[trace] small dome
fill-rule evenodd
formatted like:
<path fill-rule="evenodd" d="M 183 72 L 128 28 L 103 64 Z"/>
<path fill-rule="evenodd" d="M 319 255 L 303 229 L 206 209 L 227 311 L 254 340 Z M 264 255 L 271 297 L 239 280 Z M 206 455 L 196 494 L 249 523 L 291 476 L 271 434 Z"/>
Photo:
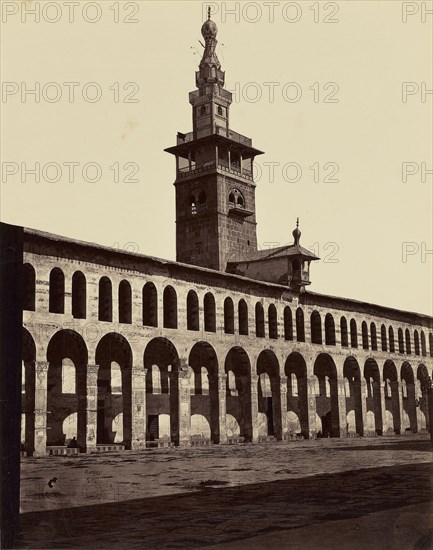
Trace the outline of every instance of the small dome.
<path fill-rule="evenodd" d="M 298 217 L 296 227 L 292 233 L 292 234 L 294 238 L 294 244 L 298 245 L 300 241 L 301 233 L 301 232 L 299 229 L 299 219 Z"/>
<path fill-rule="evenodd" d="M 204 39 L 212 39 L 216 37 L 218 30 L 216 24 L 211 20 L 209 19 L 202 25 L 201 32 Z"/>

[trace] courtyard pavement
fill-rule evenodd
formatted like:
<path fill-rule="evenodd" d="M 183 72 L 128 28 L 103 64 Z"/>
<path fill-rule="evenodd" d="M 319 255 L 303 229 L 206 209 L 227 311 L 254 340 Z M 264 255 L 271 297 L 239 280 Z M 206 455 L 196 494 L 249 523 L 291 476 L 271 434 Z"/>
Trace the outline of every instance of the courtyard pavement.
<path fill-rule="evenodd" d="M 156 549 L 164 548 L 273 549 L 381 549 L 433 549 L 433 477 L 432 448 L 428 437 L 422 435 L 351 439 L 328 439 L 269 444 L 183 449 L 167 449 L 71 457 L 27 458 L 21 461 L 22 548 L 133 548 Z"/>

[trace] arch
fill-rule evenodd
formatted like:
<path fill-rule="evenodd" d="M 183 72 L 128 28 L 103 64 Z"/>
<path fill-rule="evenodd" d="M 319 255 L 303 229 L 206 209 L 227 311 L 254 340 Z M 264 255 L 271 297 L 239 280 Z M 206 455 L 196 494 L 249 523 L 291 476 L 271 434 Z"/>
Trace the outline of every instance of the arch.
<path fill-rule="evenodd" d="M 246 300 L 240 299 L 238 305 L 238 310 L 239 330 L 239 334 L 242 335 L 248 335 L 248 307 L 245 301 Z"/>
<path fill-rule="evenodd" d="M 72 282 L 72 315 L 74 318 L 85 319 L 86 317 L 86 303 L 87 299 L 86 294 L 86 279 L 84 275 L 81 271 L 77 271 L 73 273 Z"/>
<path fill-rule="evenodd" d="M 207 332 L 216 332 L 216 312 L 215 299 L 212 293 L 209 292 L 204 295 L 204 330 Z"/>
<path fill-rule="evenodd" d="M 274 339 L 278 339 L 278 329 L 277 312 L 276 308 L 274 304 L 270 304 L 268 310 L 268 322 L 269 338 Z"/>
<path fill-rule="evenodd" d="M 36 287 L 36 273 L 34 267 L 28 263 L 23 264 L 23 293 L 22 306 L 24 310 L 35 311 Z"/>
<path fill-rule="evenodd" d="M 426 341 L 426 339 L 425 334 L 423 330 L 421 330 L 421 353 L 423 357 L 427 356 Z"/>
<path fill-rule="evenodd" d="M 311 315 L 310 321 L 311 331 L 311 343 L 322 344 L 322 334 L 321 319 L 320 315 L 317 311 L 313 311 Z"/>
<path fill-rule="evenodd" d="M 233 301 L 230 297 L 226 297 L 224 301 L 224 332 L 227 334 L 234 334 L 234 306 Z"/>
<path fill-rule="evenodd" d="M 83 339 L 77 332 L 68 329 L 56 332 L 51 338 L 47 347 L 47 360 L 49 364 L 47 380 L 47 409 L 50 413 L 47 417 L 47 445 L 64 445 L 66 440 L 66 434 L 63 429 L 65 419 L 71 415 L 77 413 L 77 445 L 84 450 L 86 446 L 86 410 L 81 405 L 82 396 L 86 394 L 86 369 L 88 361 L 88 353 L 86 345 Z"/>
<path fill-rule="evenodd" d="M 406 328 L 405 333 L 406 352 L 406 354 L 410 354 L 412 353 L 411 348 L 411 339 L 410 332 L 408 328 Z"/>
<path fill-rule="evenodd" d="M 146 378 L 147 393 L 146 398 L 146 416 L 147 420 L 146 439 L 151 440 L 163 439 L 173 441 L 175 445 L 179 443 L 179 375 L 180 363 L 178 353 L 174 345 L 169 339 L 162 337 L 157 337 L 150 340 L 145 349 L 143 358 L 144 368 L 147 369 Z M 153 387 L 152 383 L 156 380 L 156 371 L 158 375 L 159 387 Z"/>
<path fill-rule="evenodd" d="M 111 280 L 105 276 L 100 279 L 99 284 L 98 314 L 99 321 L 112 322 L 112 285 Z"/>
<path fill-rule="evenodd" d="M 356 321 L 352 318 L 350 321 L 350 335 L 351 347 L 354 348 L 358 348 L 358 344 L 357 327 Z"/>
<path fill-rule="evenodd" d="M 206 436 L 204 431 L 197 433 L 191 432 L 192 436 L 210 437 L 214 443 L 219 443 L 221 438 L 219 420 L 220 412 L 220 406 L 218 388 L 218 362 L 215 350 L 211 345 L 202 341 L 195 343 L 189 355 L 188 363 L 192 370 L 193 374 L 193 379 L 191 382 L 191 415 L 199 415 L 205 419 L 209 426 L 210 434 Z"/>
<path fill-rule="evenodd" d="M 386 328 L 384 324 L 382 324 L 381 327 L 381 349 L 386 352 L 388 350 L 387 341 L 387 333 Z"/>
<path fill-rule="evenodd" d="M 49 312 L 53 313 L 57 313 L 64 314 L 65 289 L 65 279 L 63 271 L 57 267 L 51 270 L 49 278 Z"/>
<path fill-rule="evenodd" d="M 331 437 L 340 437 L 340 429 L 344 432 L 347 427 L 340 427 L 339 412 L 337 373 L 336 365 L 330 355 L 321 352 L 316 359 L 314 365 L 314 375 L 318 378 L 320 390 L 320 395 L 316 400 L 316 407 L 317 413 L 320 417 L 322 422 L 322 434 L 326 436 L 327 432 Z M 329 385 L 329 397 L 327 387 Z"/>
<path fill-rule="evenodd" d="M 277 357 L 271 350 L 263 350 L 259 355 L 257 360 L 258 388 L 258 413 L 263 415 L 264 424 L 263 426 L 265 433 L 261 435 L 274 436 L 279 440 L 283 439 L 281 413 L 282 415 L 281 406 L 279 364 Z"/>
<path fill-rule="evenodd" d="M 409 418 L 410 430 L 415 434 L 417 430 L 416 405 L 416 393 L 414 372 L 410 364 L 406 360 L 402 365 L 400 371 L 400 378 L 402 382 L 403 390 L 403 410 Z"/>
<path fill-rule="evenodd" d="M 326 345 L 336 345 L 335 328 L 335 324 L 333 316 L 329 313 L 327 313 L 325 317 L 325 341 Z"/>
<path fill-rule="evenodd" d="M 377 351 L 378 350 L 377 339 L 377 333 L 376 326 L 374 322 L 371 322 L 370 325 L 370 334 L 371 344 L 371 348 L 373 351 Z"/>
<path fill-rule="evenodd" d="M 300 430 L 306 439 L 314 435 L 314 429 L 310 435 L 310 428 L 308 424 L 308 389 L 307 366 L 304 359 L 300 353 L 296 352 L 292 352 L 287 358 L 284 367 L 284 372 L 287 377 L 287 411 L 293 413 L 299 419 L 300 425 Z M 293 381 L 293 377 L 296 377 L 296 389 Z M 288 427 L 290 433 L 292 433 L 290 425 Z"/>
<path fill-rule="evenodd" d="M 362 346 L 364 350 L 368 350 L 369 348 L 369 343 L 368 330 L 367 323 L 364 321 L 363 321 L 361 326 L 362 336 Z"/>
<path fill-rule="evenodd" d="M 395 345 L 394 330 L 392 326 L 390 326 L 388 330 L 389 340 L 389 350 L 391 353 L 395 353 Z"/>
<path fill-rule="evenodd" d="M 384 433 L 393 432 L 397 434 L 401 434 L 401 424 L 402 420 L 400 414 L 400 398 L 398 384 L 398 376 L 396 367 L 393 361 L 389 360 L 384 362 L 383 374 L 384 386 L 386 390 L 385 395 L 385 413 L 389 413 L 384 420 L 384 425 L 383 427 Z"/>
<path fill-rule="evenodd" d="M 119 323 L 130 324 L 132 323 L 132 291 L 130 283 L 126 280 L 122 280 L 119 285 L 118 305 L 119 309 L 118 313 L 119 315 Z"/>
<path fill-rule="evenodd" d="M 153 282 L 148 282 L 143 286 L 142 293 L 142 313 L 143 325 L 145 326 L 158 327 L 158 307 L 157 290 Z"/>
<path fill-rule="evenodd" d="M 348 338 L 348 330 L 347 321 L 346 319 L 343 315 L 340 320 L 340 331 L 341 343 L 342 347 L 348 347 L 349 343 Z"/>
<path fill-rule="evenodd" d="M 284 336 L 285 340 L 292 341 L 293 341 L 293 325 L 292 312 L 289 306 L 284 307 Z"/>
<path fill-rule="evenodd" d="M 231 376 L 234 380 L 236 387 L 236 396 L 231 392 L 227 385 L 226 406 L 226 414 L 234 417 L 239 425 L 240 434 L 247 441 L 252 441 L 252 420 L 251 397 L 251 366 L 249 358 L 244 349 L 237 345 L 229 350 L 225 359 L 225 371 L 227 375 L 227 382 L 229 382 L 230 372 L 232 372 Z"/>
<path fill-rule="evenodd" d="M 399 352 L 400 354 L 404 354 L 405 353 L 404 346 L 403 331 L 400 327 L 398 330 L 398 340 Z"/>
<path fill-rule="evenodd" d="M 425 364 L 420 364 L 417 369 L 417 376 L 419 396 L 417 405 L 419 406 L 417 413 L 417 431 L 420 432 L 429 430 L 430 426 L 429 417 L 429 402 L 428 393 L 431 392 L 431 379 Z"/>
<path fill-rule="evenodd" d="M 356 359 L 352 356 L 346 359 L 343 366 L 343 375 L 347 382 L 348 387 L 346 391 L 346 410 L 347 416 L 351 411 L 354 416 L 354 425 L 349 425 L 348 429 L 349 431 L 354 430 L 356 434 L 363 436 L 365 428 L 363 424 L 362 401 L 363 396 L 362 391 L 360 367 Z"/>
<path fill-rule="evenodd" d="M 414 334 L 414 351 L 415 355 L 420 355 L 420 343 L 418 330 L 415 329 Z"/>
<path fill-rule="evenodd" d="M 194 290 L 189 290 L 187 297 L 187 329 L 193 331 L 199 331 L 199 302 L 197 294 Z"/>
<path fill-rule="evenodd" d="M 367 385 L 367 397 L 366 399 L 367 411 L 371 411 L 374 413 L 375 421 L 375 430 L 377 435 L 382 435 L 383 431 L 383 423 L 381 401 L 380 373 L 379 368 L 375 360 L 370 358 L 365 362 L 364 369 L 364 375 Z"/>
<path fill-rule="evenodd" d="M 133 359 L 131 347 L 126 339 L 120 334 L 112 332 L 103 336 L 96 347 L 95 360 L 99 366 L 98 374 L 97 440 L 97 444 L 116 443 L 123 443 L 127 449 L 131 449 L 132 439 L 132 371 Z M 112 374 L 116 374 L 118 366 L 121 372 L 121 393 L 117 387 L 112 385 Z"/>
<path fill-rule="evenodd" d="M 198 202 L 199 206 L 203 208 L 206 204 L 207 200 L 206 194 L 203 190 L 199 192 L 198 198 Z"/>
<path fill-rule="evenodd" d="M 256 332 L 256 336 L 259 337 L 265 337 L 264 311 L 263 306 L 261 302 L 257 302 L 255 306 L 255 316 Z"/>
<path fill-rule="evenodd" d="M 178 324 L 177 301 L 177 295 L 175 289 L 170 285 L 165 287 L 163 294 L 163 324 L 164 328 L 177 329 Z"/>
<path fill-rule="evenodd" d="M 297 341 L 300 342 L 305 342 L 305 332 L 304 313 L 302 309 L 303 308 L 298 307 L 296 311 L 296 327 Z"/>

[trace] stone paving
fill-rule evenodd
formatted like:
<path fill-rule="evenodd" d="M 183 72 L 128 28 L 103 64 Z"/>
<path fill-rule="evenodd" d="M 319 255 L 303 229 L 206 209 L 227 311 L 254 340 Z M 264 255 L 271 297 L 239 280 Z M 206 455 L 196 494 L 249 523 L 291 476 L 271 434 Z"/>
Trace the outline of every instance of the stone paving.
<path fill-rule="evenodd" d="M 364 439 L 328 439 L 263 445 L 217 446 L 210 448 L 177 449 L 72 457 L 55 457 L 40 459 L 24 459 L 22 463 L 22 548 L 173 548 L 211 547 L 232 548 L 356 548 L 431 548 L 432 525 L 431 521 L 433 468 L 430 442 L 426 436 Z M 321 533 L 327 533 L 326 544 Z"/>

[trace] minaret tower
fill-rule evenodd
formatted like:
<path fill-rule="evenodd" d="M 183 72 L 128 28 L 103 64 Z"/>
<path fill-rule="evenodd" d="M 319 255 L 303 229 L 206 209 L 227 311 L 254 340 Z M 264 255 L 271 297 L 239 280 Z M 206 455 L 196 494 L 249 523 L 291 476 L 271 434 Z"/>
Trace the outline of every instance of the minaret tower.
<path fill-rule="evenodd" d="M 176 157 L 176 179 L 174 183 L 176 191 L 176 257 L 177 261 L 214 269 L 225 272 L 229 260 L 257 250 L 255 199 L 255 185 L 253 179 L 253 157 L 263 153 L 252 147 L 252 140 L 230 129 L 229 116 L 232 94 L 224 89 L 225 76 L 215 51 L 217 43 L 217 26 L 210 18 L 210 8 L 208 18 L 201 30 L 205 43 L 203 55 L 196 76 L 197 89 L 189 94 L 189 101 L 192 106 L 193 132 L 177 134 L 177 145 L 165 150 Z"/>

